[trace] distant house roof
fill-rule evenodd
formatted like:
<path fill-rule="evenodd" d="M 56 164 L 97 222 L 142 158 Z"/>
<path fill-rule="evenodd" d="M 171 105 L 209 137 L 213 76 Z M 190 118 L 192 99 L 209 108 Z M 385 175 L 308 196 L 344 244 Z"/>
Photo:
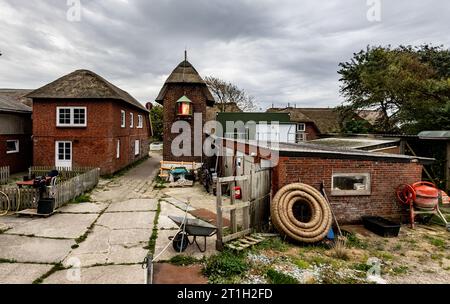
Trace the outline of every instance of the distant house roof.
<path fill-rule="evenodd" d="M 18 89 L 0 89 L 0 112 L 24 113 L 31 113 L 32 111 L 31 102 L 32 101 L 25 97 L 24 96 L 32 90 Z"/>
<path fill-rule="evenodd" d="M 30 93 L 25 97 L 36 99 L 41 98 L 64 99 L 70 98 L 75 99 L 114 99 L 123 101 L 135 107 L 147 112 L 149 111 L 139 102 L 128 93 L 114 85 L 102 77 L 91 71 L 87 70 L 77 70 L 54 81 Z"/>
<path fill-rule="evenodd" d="M 450 131 L 448 130 L 445 130 L 441 131 L 424 131 L 420 133 L 418 135 L 420 139 L 425 139 L 444 140 L 450 140 Z"/>
<path fill-rule="evenodd" d="M 335 133 L 339 133 L 341 129 L 340 124 L 340 120 L 339 113 L 332 108 L 293 108 L 289 107 L 284 109 L 278 108 L 273 108 L 268 110 L 268 112 L 282 112 L 291 114 L 291 120 L 295 122 L 314 122 L 320 133 L 324 134 Z"/>
<path fill-rule="evenodd" d="M 175 68 L 166 81 L 157 98 L 156 97 L 156 102 L 163 104 L 164 99 L 167 92 L 168 86 L 170 84 L 198 84 L 202 86 L 205 95 L 209 106 L 214 106 L 215 100 L 208 88 L 205 81 L 201 77 L 200 75 L 190 62 L 186 60 L 182 62 Z"/>
<path fill-rule="evenodd" d="M 381 111 L 373 110 L 360 110 L 362 111 L 358 111 L 358 115 L 365 120 L 371 124 L 372 126 L 376 124 L 377 121 L 383 117 L 383 113 Z"/>

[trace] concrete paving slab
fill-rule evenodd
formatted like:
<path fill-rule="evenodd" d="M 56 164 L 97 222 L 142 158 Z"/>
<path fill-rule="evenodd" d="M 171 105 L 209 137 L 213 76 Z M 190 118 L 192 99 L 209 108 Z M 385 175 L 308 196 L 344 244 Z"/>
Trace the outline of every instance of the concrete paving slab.
<path fill-rule="evenodd" d="M 71 249 L 71 246 L 76 243 L 72 240 L 62 240 L 48 239 L 33 237 L 28 237 L 4 234 L 0 235 L 0 259 L 13 260 L 19 262 L 51 263 L 58 263 L 62 261 Z"/>
<path fill-rule="evenodd" d="M 32 264 L 10 263 L 0 263 L 0 284 L 31 284 L 37 279 L 52 269 L 53 265 Z"/>
<path fill-rule="evenodd" d="M 186 202 L 181 201 L 173 197 L 166 197 L 168 198 L 164 198 L 163 200 L 170 203 L 176 207 L 177 207 L 182 210 L 187 210 L 189 211 L 187 212 L 192 211 L 196 209 L 191 206 L 188 206 Z"/>
<path fill-rule="evenodd" d="M 105 212 L 121 212 L 142 211 L 155 211 L 157 210 L 158 202 L 156 199 L 132 199 L 127 201 L 112 203 Z"/>
<path fill-rule="evenodd" d="M 46 279 L 45 278 L 44 284 L 146 284 L 147 269 L 142 269 L 141 265 L 111 265 L 109 266 L 102 266 L 87 268 L 81 268 L 81 281 L 72 281 L 67 278 L 67 270 L 60 271 L 56 272 Z"/>
<path fill-rule="evenodd" d="M 18 217 L 14 215 L 10 215 L 8 216 L 4 216 L 0 217 L 0 231 L 10 229 L 26 223 L 31 221 L 34 219 L 22 217 Z"/>
<path fill-rule="evenodd" d="M 158 220 L 158 229 L 176 229 L 180 228 L 167 216 L 174 216 L 183 217 L 185 216 L 185 212 L 169 203 L 164 201 L 161 201 L 161 211 Z M 191 214 L 187 213 L 187 218 L 194 218 Z"/>
<path fill-rule="evenodd" d="M 153 229 L 153 225 L 156 212 L 121 212 L 119 213 L 105 213 L 98 219 L 97 224 L 98 225 L 107 227 L 111 229 Z"/>
<path fill-rule="evenodd" d="M 89 213 L 98 214 L 100 213 L 108 207 L 108 203 L 81 203 L 77 204 L 70 204 L 58 209 L 58 212 L 62 213 L 77 214 L 82 214 Z"/>
<path fill-rule="evenodd" d="M 148 250 L 143 248 L 147 246 L 152 233 L 152 229 L 136 229 L 114 230 L 101 226 L 95 226 L 93 231 L 84 242 L 80 244 L 80 247 L 72 251 L 63 264 L 68 267 L 72 257 L 80 260 L 82 267 L 84 267 L 101 264 L 113 263 L 117 264 L 130 263 L 141 263 L 147 255 Z"/>
<path fill-rule="evenodd" d="M 68 238 L 75 239 L 83 235 L 99 215 L 96 214 L 57 214 L 47 218 L 36 219 L 18 226 L 5 233 L 12 234 L 29 235 L 50 238 Z"/>
<path fill-rule="evenodd" d="M 190 188 L 163 189 L 163 193 L 168 196 L 183 203 L 187 203 L 189 199 L 192 208 L 196 209 L 200 209 L 202 208 L 207 209 L 213 212 L 216 212 L 216 198 L 213 194 L 208 194 L 200 184 L 196 184 L 194 187 Z"/>
<path fill-rule="evenodd" d="M 201 253 L 197 246 L 195 244 L 188 247 L 186 251 L 181 254 L 194 257 L 200 259 L 204 257 L 208 257 L 217 253 L 215 249 L 216 241 L 216 237 L 214 236 L 207 239 L 207 250 L 205 253 Z M 159 230 L 155 248 L 155 256 L 157 256 L 167 245 L 170 242 L 169 237 L 174 236 L 176 231 L 166 230 Z M 168 246 L 170 247 L 155 261 L 167 261 L 171 259 L 171 258 L 180 254 L 173 249 L 172 245 Z M 198 238 L 199 243 L 203 248 L 204 244 L 203 238 Z M 192 238 L 189 239 L 192 241 Z"/>

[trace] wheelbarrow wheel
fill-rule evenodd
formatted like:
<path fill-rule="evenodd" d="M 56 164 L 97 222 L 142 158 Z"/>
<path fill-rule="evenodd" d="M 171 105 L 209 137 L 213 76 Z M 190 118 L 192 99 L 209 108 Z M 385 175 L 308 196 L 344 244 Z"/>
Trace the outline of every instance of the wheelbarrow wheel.
<path fill-rule="evenodd" d="M 187 248 L 189 244 L 189 241 L 187 233 L 180 232 L 174 237 L 173 242 L 173 247 L 176 252 L 184 252 Z"/>

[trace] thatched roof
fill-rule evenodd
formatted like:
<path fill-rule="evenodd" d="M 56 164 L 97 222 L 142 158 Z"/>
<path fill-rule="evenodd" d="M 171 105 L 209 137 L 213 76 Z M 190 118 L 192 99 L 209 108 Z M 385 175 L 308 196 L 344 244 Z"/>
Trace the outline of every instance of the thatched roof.
<path fill-rule="evenodd" d="M 167 92 L 168 88 L 170 84 L 194 84 L 201 85 L 203 89 L 205 95 L 209 106 L 213 106 L 215 102 L 214 98 L 208 88 L 205 82 L 197 71 L 192 65 L 191 63 L 186 60 L 178 65 L 170 75 L 166 81 L 157 98 L 156 97 L 156 102 L 163 104 L 164 98 Z"/>
<path fill-rule="evenodd" d="M 303 123 L 313 122 L 316 126 L 319 131 L 323 134 L 332 133 L 336 133 L 340 132 L 340 118 L 339 113 L 332 108 L 286 108 L 282 109 L 278 108 L 273 108 L 268 110 L 268 112 L 282 112 L 291 114 L 291 121 Z"/>
<path fill-rule="evenodd" d="M 149 111 L 139 102 L 128 93 L 109 82 L 107 80 L 93 72 L 88 70 L 77 70 L 54 81 L 28 94 L 27 97 L 35 99 L 45 98 L 58 99 L 114 99 L 119 101 L 123 101 L 135 107 L 147 112 Z"/>
<path fill-rule="evenodd" d="M 17 89 L 0 89 L 0 112 L 24 113 L 31 113 L 32 111 L 31 107 L 32 103 L 31 100 L 25 97 L 24 96 L 33 90 Z"/>

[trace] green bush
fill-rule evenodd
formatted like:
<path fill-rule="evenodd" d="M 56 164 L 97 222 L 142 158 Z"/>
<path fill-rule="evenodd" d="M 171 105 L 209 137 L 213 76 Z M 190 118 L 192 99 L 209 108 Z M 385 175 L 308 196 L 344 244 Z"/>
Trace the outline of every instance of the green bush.
<path fill-rule="evenodd" d="M 279 272 L 273 269 L 269 269 L 266 274 L 268 279 L 269 279 L 270 283 L 275 284 L 299 284 L 298 280 L 289 275 Z"/>
<path fill-rule="evenodd" d="M 234 276 L 242 274 L 248 270 L 248 266 L 246 262 L 243 254 L 237 254 L 230 251 L 224 251 L 217 255 L 213 256 L 208 259 L 204 268 L 203 272 L 206 276 L 211 277 L 230 278 Z"/>

